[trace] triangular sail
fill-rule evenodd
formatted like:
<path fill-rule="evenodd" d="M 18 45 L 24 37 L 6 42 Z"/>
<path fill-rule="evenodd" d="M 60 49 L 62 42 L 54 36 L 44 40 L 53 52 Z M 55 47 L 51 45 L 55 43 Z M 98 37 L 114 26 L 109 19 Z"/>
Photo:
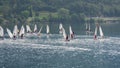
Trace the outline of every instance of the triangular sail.
<path fill-rule="evenodd" d="M 69 26 L 69 29 L 70 35 L 74 33 L 73 32 L 71 26 Z"/>
<path fill-rule="evenodd" d="M 41 33 L 42 29 L 42 27 L 41 27 L 38 33 L 39 35 Z"/>
<path fill-rule="evenodd" d="M 7 28 L 7 32 L 10 38 L 13 38 L 13 35 L 11 31 L 9 31 L 11 30 Z"/>
<path fill-rule="evenodd" d="M 13 35 L 16 36 L 18 35 L 18 29 L 17 25 L 14 26 Z"/>
<path fill-rule="evenodd" d="M 63 26 L 60 22 L 59 29 L 59 33 L 60 33 L 64 32 L 62 30 Z"/>
<path fill-rule="evenodd" d="M 4 35 L 4 31 L 2 27 L 0 25 L 0 36 L 3 37 Z"/>
<path fill-rule="evenodd" d="M 35 24 L 34 28 L 34 32 L 38 31 L 37 30 L 37 25 Z"/>
<path fill-rule="evenodd" d="M 89 22 L 89 26 L 88 30 L 90 31 L 91 29 L 90 24 Z"/>
<path fill-rule="evenodd" d="M 101 26 L 99 26 L 100 36 L 103 37 L 104 36 Z"/>
<path fill-rule="evenodd" d="M 98 28 L 96 26 L 94 35 L 97 36 L 97 32 Z"/>
<path fill-rule="evenodd" d="M 86 30 L 88 30 L 88 24 L 86 22 Z"/>
<path fill-rule="evenodd" d="M 20 32 L 19 36 L 20 36 L 25 33 L 24 25 L 23 27 L 22 25 Z"/>
<path fill-rule="evenodd" d="M 49 26 L 47 24 L 46 29 L 46 33 L 49 34 L 50 30 L 49 31 Z"/>
<path fill-rule="evenodd" d="M 26 31 L 28 32 L 32 32 L 29 25 L 26 25 Z"/>
<path fill-rule="evenodd" d="M 63 37 L 66 39 L 67 36 L 64 28 L 62 28 L 63 30 Z"/>

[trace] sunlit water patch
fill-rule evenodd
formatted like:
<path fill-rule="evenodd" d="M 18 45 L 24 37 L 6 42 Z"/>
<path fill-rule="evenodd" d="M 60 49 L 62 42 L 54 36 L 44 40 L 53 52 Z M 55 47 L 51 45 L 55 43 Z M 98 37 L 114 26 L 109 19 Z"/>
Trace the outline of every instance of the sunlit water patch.
<path fill-rule="evenodd" d="M 0 68 L 118 68 L 120 67 L 119 62 L 120 64 L 120 41 L 119 43 L 120 39 L 119 37 L 110 37 L 103 39 L 94 40 L 93 37 L 94 36 L 82 35 L 77 35 L 74 37 L 76 38 L 66 42 L 63 38 L 62 35 L 56 34 L 46 35 L 48 34 L 40 34 L 42 35 L 38 37 L 37 35 L 29 34 L 25 36 L 24 39 L 17 39 L 15 40 L 7 38 L 3 40 L 0 41 Z"/>

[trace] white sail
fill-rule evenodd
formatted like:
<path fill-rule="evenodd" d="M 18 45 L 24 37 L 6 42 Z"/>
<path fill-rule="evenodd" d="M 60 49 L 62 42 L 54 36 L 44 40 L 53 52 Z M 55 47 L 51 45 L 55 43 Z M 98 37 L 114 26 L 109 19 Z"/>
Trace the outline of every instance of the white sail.
<path fill-rule="evenodd" d="M 71 26 L 69 26 L 70 38 L 74 38 L 71 36 L 73 36 L 73 32 Z"/>
<path fill-rule="evenodd" d="M 59 33 L 60 33 L 64 32 L 62 30 L 63 26 L 60 22 L 59 29 Z"/>
<path fill-rule="evenodd" d="M 42 27 L 41 27 L 38 33 L 39 35 L 41 33 L 42 29 Z"/>
<path fill-rule="evenodd" d="M 63 36 L 66 40 L 66 36 L 67 36 L 64 28 L 62 28 L 63 30 Z"/>
<path fill-rule="evenodd" d="M 64 27 L 63 26 L 60 22 L 59 28 L 60 30 Z"/>
<path fill-rule="evenodd" d="M 23 27 L 22 25 L 19 35 L 20 36 L 25 33 L 24 25 Z"/>
<path fill-rule="evenodd" d="M 29 25 L 26 25 L 26 31 L 28 32 L 32 32 Z"/>
<path fill-rule="evenodd" d="M 4 35 L 4 31 L 2 27 L 0 25 L 0 36 L 3 37 Z"/>
<path fill-rule="evenodd" d="M 47 24 L 46 29 L 46 33 L 49 34 L 50 30 L 49 31 L 49 26 Z"/>
<path fill-rule="evenodd" d="M 9 31 L 11 30 L 7 28 L 7 32 L 10 38 L 13 38 L 13 35 L 11 31 Z"/>
<path fill-rule="evenodd" d="M 97 37 L 97 31 L 98 29 L 96 25 L 94 36 L 95 34 Z"/>
<path fill-rule="evenodd" d="M 16 36 L 18 35 L 18 29 L 17 25 L 14 26 L 13 35 Z"/>
<path fill-rule="evenodd" d="M 37 25 L 35 24 L 34 28 L 34 32 L 38 31 L 37 30 Z"/>
<path fill-rule="evenodd" d="M 90 31 L 91 29 L 90 24 L 89 22 L 89 26 L 88 30 Z"/>
<path fill-rule="evenodd" d="M 70 35 L 74 33 L 73 32 L 71 26 L 69 26 L 69 29 Z"/>
<path fill-rule="evenodd" d="M 86 30 L 88 30 L 88 24 L 86 22 Z"/>
<path fill-rule="evenodd" d="M 104 36 L 101 26 L 99 26 L 100 36 L 103 37 Z"/>

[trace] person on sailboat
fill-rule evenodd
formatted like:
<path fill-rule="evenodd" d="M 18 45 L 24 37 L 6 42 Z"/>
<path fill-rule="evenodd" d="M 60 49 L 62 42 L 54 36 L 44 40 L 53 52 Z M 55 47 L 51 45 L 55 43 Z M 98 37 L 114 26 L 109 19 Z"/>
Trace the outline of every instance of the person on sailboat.
<path fill-rule="evenodd" d="M 23 39 L 24 34 L 21 34 L 21 39 Z"/>
<path fill-rule="evenodd" d="M 97 38 L 97 36 L 95 34 L 94 37 L 95 41 Z"/>
<path fill-rule="evenodd" d="M 71 37 L 71 39 L 74 39 L 74 32 L 72 32 Z"/>
<path fill-rule="evenodd" d="M 16 39 L 15 32 L 13 35 L 13 39 L 15 40 Z"/>
<path fill-rule="evenodd" d="M 67 34 L 65 41 L 70 41 L 68 38 L 68 36 Z"/>

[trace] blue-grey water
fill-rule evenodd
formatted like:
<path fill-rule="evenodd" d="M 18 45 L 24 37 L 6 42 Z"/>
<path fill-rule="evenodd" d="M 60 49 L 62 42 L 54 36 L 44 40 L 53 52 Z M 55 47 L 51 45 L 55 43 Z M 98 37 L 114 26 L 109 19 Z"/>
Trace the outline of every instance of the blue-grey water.
<path fill-rule="evenodd" d="M 24 38 L 25 39 L 18 39 L 14 40 L 10 39 L 7 37 L 3 40 L 0 40 L 0 68 L 119 68 L 120 66 L 120 30 L 119 23 L 115 23 L 117 24 L 101 24 L 104 33 L 106 37 L 105 39 L 101 39 L 95 40 L 93 38 L 93 34 L 87 35 L 85 31 L 85 27 L 84 24 L 80 25 L 82 24 L 76 25 L 78 24 L 72 24 L 74 32 L 76 33 L 75 38 L 75 39 L 68 41 L 70 42 L 65 42 L 62 36 L 63 35 L 58 34 L 58 27 L 57 26 L 59 25 L 53 26 L 51 24 L 50 29 L 51 33 L 49 36 L 44 33 L 45 32 L 43 29 L 41 36 L 38 37 L 36 34 L 26 34 Z M 64 26 L 68 34 L 68 24 L 65 24 Z M 94 31 L 94 26 L 93 24 L 92 30 Z M 57 28 L 53 28 L 56 27 L 57 27 Z"/>

